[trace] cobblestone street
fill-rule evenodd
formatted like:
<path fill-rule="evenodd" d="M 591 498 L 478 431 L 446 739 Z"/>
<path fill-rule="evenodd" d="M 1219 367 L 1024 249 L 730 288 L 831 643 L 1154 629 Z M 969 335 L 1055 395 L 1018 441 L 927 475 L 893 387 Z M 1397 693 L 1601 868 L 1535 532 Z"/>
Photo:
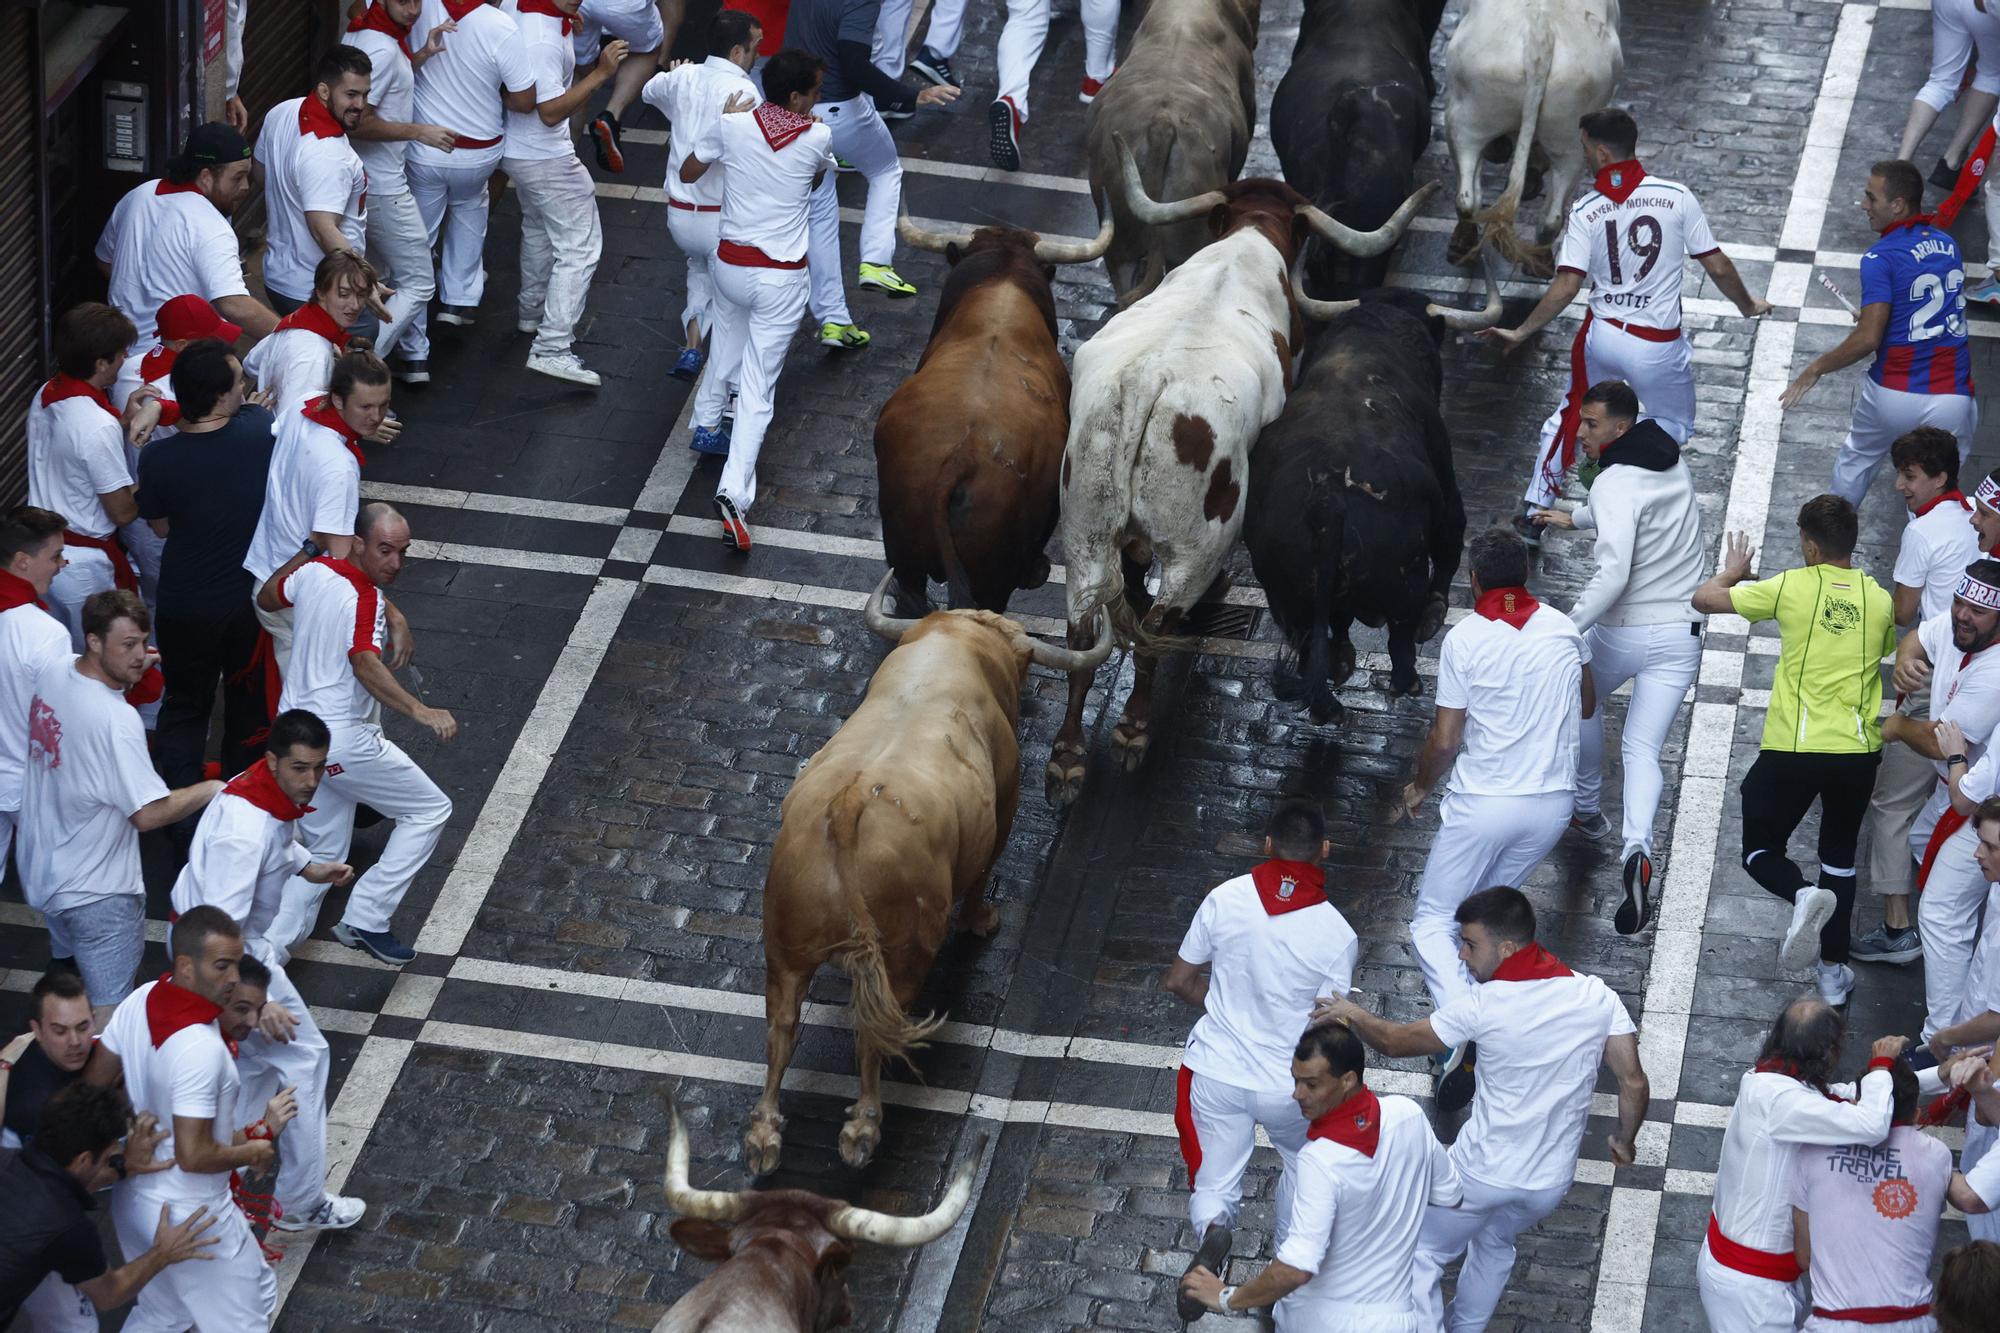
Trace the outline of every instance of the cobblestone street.
<path fill-rule="evenodd" d="M 397 389 L 402 441 L 370 456 L 362 490 L 407 513 L 417 542 L 394 596 L 419 637 L 411 684 L 461 724 L 448 747 L 394 718 L 388 729 L 457 803 L 446 838 L 394 922 L 420 955 L 398 974 L 318 935 L 291 972 L 335 1048 L 329 1183 L 369 1202 L 358 1228 L 284 1245 L 279 1329 L 556 1330 L 650 1326 L 710 1268 L 671 1242 L 661 1182 L 670 1095 L 690 1126 L 696 1186 L 747 1187 L 740 1137 L 764 1076 L 762 885 L 781 804 L 799 767 L 854 709 L 885 650 L 858 613 L 882 571 L 872 440 L 875 413 L 922 353 L 945 270 L 941 255 L 898 253 L 914 300 L 849 290 L 866 351 L 794 346 L 763 459 L 752 556 L 725 551 L 709 503 L 719 467 L 686 449 L 688 386 L 670 378 L 685 273 L 666 232 L 664 123 L 649 108 L 632 114 L 625 174 L 599 177 L 605 244 L 578 350 L 606 379 L 593 393 L 524 372 L 529 336 L 513 332 L 520 221 L 511 197 L 494 209 L 480 322 L 437 331 L 430 385 Z M 1194 1248 L 1172 1115 L 1175 1071 L 1192 1012 L 1157 987 L 1201 895 L 1255 860 L 1264 816 L 1280 794 L 1318 799 L 1335 845 L 1326 889 L 1363 938 L 1357 999 L 1403 1020 L 1429 1011 L 1407 928 L 1437 803 L 1402 828 L 1391 817 L 1431 714 L 1438 639 L 1422 646 L 1423 693 L 1393 699 L 1380 633 L 1356 629 L 1364 668 L 1341 691 L 1346 721 L 1318 728 L 1272 691 L 1281 642 L 1240 549 L 1228 618 L 1156 682 L 1154 746 L 1139 773 L 1118 772 L 1107 741 L 1133 672 L 1114 654 L 1089 702 L 1092 779 L 1067 813 L 1042 800 L 1042 770 L 1066 703 L 1066 679 L 1036 668 L 1022 708 L 1022 806 L 990 891 L 1002 924 L 991 941 L 952 938 L 916 1006 L 951 1017 L 911 1069 L 886 1072 L 883 1144 L 869 1169 L 842 1166 L 834 1145 L 856 1086 L 842 975 L 819 975 L 786 1088 L 784 1165 L 771 1181 L 902 1212 L 932 1207 L 954 1162 L 986 1138 L 972 1205 L 955 1231 L 918 1251 L 861 1246 L 851 1274 L 858 1329 L 1178 1329 L 1173 1289 Z M 1778 391 L 1849 325 L 1816 273 L 1857 294 L 1859 256 L 1873 237 L 1855 202 L 1871 161 L 1889 155 L 1931 51 L 1926 0 L 1626 0 L 1621 104 L 1637 116 L 1647 170 L 1688 183 L 1769 318 L 1747 321 L 1690 265 L 1688 316 L 1701 414 L 1689 451 L 1711 549 L 1729 528 L 1754 534 L 1765 574 L 1797 562 L 1794 514 L 1826 482 L 1862 373 L 1831 375 L 1797 411 L 1780 413 Z M 1775 971 L 1773 946 L 1790 914 L 1741 871 L 1736 788 L 1756 753 L 1777 645 L 1774 627 L 1713 618 L 1694 695 L 1668 741 L 1658 927 L 1617 937 L 1618 846 L 1567 835 L 1528 885 L 1550 950 L 1616 988 L 1637 1021 L 1654 1100 L 1636 1166 L 1612 1170 L 1613 1081 L 1603 1081 L 1574 1187 L 1557 1213 L 1528 1235 L 1494 1330 L 1642 1332 L 1704 1328 L 1693 1273 L 1729 1101 L 1776 1009 L 1811 982 Z M 1082 164 L 1082 31 L 1073 11 L 1053 22 L 1017 177 L 987 169 L 985 120 L 1002 5 L 968 14 L 959 106 L 896 124 L 909 212 L 953 225 L 1003 221 L 1071 237 L 1096 231 Z M 1514 514 L 1541 421 L 1563 392 L 1579 308 L 1511 358 L 1457 338 L 1446 348 L 1446 416 L 1471 524 Z M 1865 1060 L 1864 1036 L 1918 1030 L 1923 989 L 1916 970 L 1858 963 L 1848 1068 Z M 1480 283 L 1443 257 L 1452 216 L 1448 183 L 1397 253 L 1392 282 L 1474 305 Z M 12 888 L 0 903 L 0 1024 L 15 1032 L 47 938 Z M 1055 293 L 1066 353 L 1101 326 L 1113 298 L 1100 266 L 1064 269 Z M 1276 1156 L 1256 1157 L 1229 1281 L 1268 1263 Z M 1553 533 L 1538 559 L 1533 590 L 1566 609 L 1593 570 L 1589 538 Z M 1258 46 L 1260 117 L 1291 56 L 1300 0 L 1269 0 Z M 1904 510 L 1883 479 L 1864 509 L 1860 563 L 1886 583 Z M 1060 635 L 1060 578 L 1012 605 L 1032 631 Z M 1422 1060 L 1381 1060 L 1368 1083 L 1431 1101 Z M 1973 318 L 1975 376 L 2000 385 L 2000 319 Z M 152 939 L 164 940 L 170 869 L 149 838 Z M 1969 265 L 1985 258 L 1982 210 L 1970 206 L 1956 229 Z M 1417 175 L 1451 182 L 1439 99 L 1437 135 Z M 1515 324 L 1542 289 L 1517 273 L 1502 285 Z M 1262 123 L 1244 175 L 1279 173 Z M 843 179 L 850 263 L 863 188 Z M 1987 426 L 1967 479 L 2000 461 Z M 386 830 L 360 833 L 355 855 L 372 861 Z M 1917 155 L 1927 170 L 1956 112 Z M 1472 601 L 1461 571 L 1452 619 Z"/>

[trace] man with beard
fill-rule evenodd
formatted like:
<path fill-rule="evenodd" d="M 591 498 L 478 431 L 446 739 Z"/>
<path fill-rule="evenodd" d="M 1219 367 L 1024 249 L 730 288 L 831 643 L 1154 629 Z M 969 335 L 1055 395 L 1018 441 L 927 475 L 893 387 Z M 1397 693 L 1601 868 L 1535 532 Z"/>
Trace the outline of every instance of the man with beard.
<path fill-rule="evenodd" d="M 321 257 L 341 250 L 364 253 L 367 171 L 347 136 L 366 115 L 373 65 L 365 52 L 345 45 L 332 47 L 317 63 L 314 88 L 303 97 L 280 103 L 269 111 L 258 139 L 257 158 L 264 166 L 268 235 L 264 266 L 265 285 L 280 309 L 289 312 L 311 299 L 313 275 Z"/>

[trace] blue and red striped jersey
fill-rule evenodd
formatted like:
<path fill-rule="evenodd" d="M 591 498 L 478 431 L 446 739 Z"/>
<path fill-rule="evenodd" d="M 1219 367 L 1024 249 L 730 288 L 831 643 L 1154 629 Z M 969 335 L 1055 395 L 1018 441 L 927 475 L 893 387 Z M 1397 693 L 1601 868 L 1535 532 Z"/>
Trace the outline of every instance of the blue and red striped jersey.
<path fill-rule="evenodd" d="M 1912 393 L 1970 395 L 1974 393 L 1963 291 L 1964 272 L 1954 239 L 1921 215 L 1888 229 L 1861 260 L 1862 304 L 1888 303 L 1891 317 L 1869 377 L 1885 388 Z"/>

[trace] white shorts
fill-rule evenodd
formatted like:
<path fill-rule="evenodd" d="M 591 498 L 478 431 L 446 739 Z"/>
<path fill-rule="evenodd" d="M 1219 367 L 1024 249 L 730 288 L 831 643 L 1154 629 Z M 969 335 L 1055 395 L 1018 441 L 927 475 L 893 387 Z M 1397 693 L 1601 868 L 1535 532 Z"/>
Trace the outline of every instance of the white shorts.
<path fill-rule="evenodd" d="M 658 51 L 665 42 L 664 27 L 654 0 L 582 0 L 572 41 L 578 68 L 596 62 L 605 31 L 628 42 L 632 53 Z"/>

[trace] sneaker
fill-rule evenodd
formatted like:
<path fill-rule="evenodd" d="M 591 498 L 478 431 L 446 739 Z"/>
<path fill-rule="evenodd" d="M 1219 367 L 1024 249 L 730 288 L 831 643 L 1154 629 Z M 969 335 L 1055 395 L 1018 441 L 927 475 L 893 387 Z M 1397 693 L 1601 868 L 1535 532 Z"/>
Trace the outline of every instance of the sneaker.
<path fill-rule="evenodd" d="M 836 156 L 834 160 L 837 172 L 853 173 L 856 169 L 853 164 L 846 159 Z"/>
<path fill-rule="evenodd" d="M 1955 190 L 1961 170 L 1950 166 L 1940 156 L 1928 178 L 1929 184 L 1948 193 Z"/>
<path fill-rule="evenodd" d="M 574 351 L 566 351 L 540 356 L 531 355 L 526 363 L 528 369 L 559 379 L 595 388 L 603 383 L 599 373 L 587 367 Z"/>
<path fill-rule="evenodd" d="M 1003 97 L 994 101 L 989 108 L 989 153 L 994 164 L 1003 170 L 1015 171 L 1020 169 L 1021 163 L 1019 148 L 1021 118 L 1010 98 Z"/>
<path fill-rule="evenodd" d="M 1990 304 L 2000 304 L 2000 278 L 1990 274 L 1987 278 L 1977 286 L 1964 288 L 1962 295 L 1966 301 Z"/>
<path fill-rule="evenodd" d="M 1104 81 L 1085 77 L 1081 84 L 1078 101 L 1086 105 L 1091 104 L 1109 80 L 1109 75 Z"/>
<path fill-rule="evenodd" d="M 1790 972 L 1801 972 L 1818 959 L 1819 931 L 1836 911 L 1837 899 L 1832 891 L 1815 886 L 1806 886 L 1799 890 L 1794 901 L 1794 914 L 1779 947 L 1779 965 Z"/>
<path fill-rule="evenodd" d="M 737 414 L 738 398 L 738 389 L 732 386 L 729 391 L 723 408 L 720 414 L 720 427 L 724 436 L 728 438 L 733 432 L 733 425 Z"/>
<path fill-rule="evenodd" d="M 1573 814 L 1568 826 L 1590 841 L 1601 841 L 1608 837 L 1612 830 L 1609 820 L 1601 811 L 1585 811 L 1577 810 Z"/>
<path fill-rule="evenodd" d="M 1820 996 L 1828 1005 L 1838 1008 L 1847 1004 L 1855 987 L 1856 975 L 1846 964 L 1815 964 L 1816 980 Z"/>
<path fill-rule="evenodd" d="M 884 121 L 899 121 L 913 118 L 915 110 L 900 110 L 878 107 L 877 112 L 878 117 Z"/>
<path fill-rule="evenodd" d="M 1442 1113 L 1457 1113 L 1470 1104 L 1476 1088 L 1475 1062 L 1476 1058 L 1476 1044 L 1467 1041 L 1432 1059 L 1434 1075 L 1437 1081 L 1436 1094 L 1437 1109 Z"/>
<path fill-rule="evenodd" d="M 619 142 L 620 128 L 618 117 L 607 109 L 596 116 L 589 122 L 587 128 L 600 168 L 615 173 L 623 173 L 625 164 Z"/>
<path fill-rule="evenodd" d="M 1206 1228 L 1201 1242 L 1183 1275 L 1200 1266 L 1221 1277 L 1233 1243 L 1233 1230 L 1223 1223 L 1212 1223 Z M 1207 1308 L 1184 1293 L 1177 1293 L 1177 1312 L 1183 1323 L 1192 1323 L 1208 1313 Z"/>
<path fill-rule="evenodd" d="M 739 552 L 747 554 L 751 550 L 752 542 L 750 531 L 733 502 L 725 496 L 717 494 L 713 502 L 721 521 L 723 538 Z"/>
<path fill-rule="evenodd" d="M 692 451 L 702 454 L 727 457 L 729 451 L 729 433 L 719 426 L 711 428 L 695 427 L 689 447 Z"/>
<path fill-rule="evenodd" d="M 288 1213 L 277 1217 L 272 1224 L 272 1229 L 287 1232 L 302 1232 L 310 1230 L 341 1230 L 353 1227 L 365 1213 L 366 1203 L 360 1198 L 329 1194 L 314 1209 L 302 1214 Z"/>
<path fill-rule="evenodd" d="M 866 347 L 871 341 L 870 335 L 856 325 L 827 322 L 822 325 L 819 338 L 822 345 L 835 348 L 856 349 Z"/>
<path fill-rule="evenodd" d="M 962 86 L 947 57 L 923 45 L 907 63 L 909 68 L 933 84 L 957 87 Z"/>
<path fill-rule="evenodd" d="M 873 287 L 892 297 L 907 297 L 917 294 L 916 287 L 900 277 L 890 265 L 861 262 L 858 266 L 857 285 L 863 287 Z"/>
<path fill-rule="evenodd" d="M 435 318 L 441 323 L 464 327 L 473 325 L 476 315 L 476 307 L 439 304 Z"/>
<path fill-rule="evenodd" d="M 398 381 L 406 383 L 429 383 L 431 378 L 426 360 L 421 358 L 397 358 L 388 362 L 392 376 Z"/>
<path fill-rule="evenodd" d="M 385 964 L 401 966 L 413 961 L 416 956 L 415 951 L 404 944 L 389 930 L 374 932 L 360 930 L 341 922 L 334 927 L 332 933 L 336 941 L 350 948 L 366 952 Z"/>
<path fill-rule="evenodd" d="M 705 354 L 700 347 L 684 347 L 677 359 L 670 373 L 675 378 L 691 382 L 697 378 L 705 360 Z"/>
<path fill-rule="evenodd" d="M 531 317 L 522 317 L 517 320 L 517 331 L 524 334 L 535 334 L 539 332 L 539 320 Z"/>
<path fill-rule="evenodd" d="M 1526 515 L 1515 515 L 1510 522 L 1514 531 L 1531 550 L 1538 550 L 1542 542 L 1543 529 Z"/>
<path fill-rule="evenodd" d="M 1623 898 L 1614 916 L 1614 928 L 1621 935 L 1636 934 L 1650 919 L 1654 906 L 1650 890 L 1654 868 L 1649 856 L 1642 850 L 1634 850 L 1625 859 L 1622 876 Z"/>
<path fill-rule="evenodd" d="M 1922 958 L 1923 950 L 1920 935 L 1914 927 L 1892 930 L 1884 924 L 1880 924 L 1853 941 L 1850 955 L 1854 960 L 1904 965 Z"/>

